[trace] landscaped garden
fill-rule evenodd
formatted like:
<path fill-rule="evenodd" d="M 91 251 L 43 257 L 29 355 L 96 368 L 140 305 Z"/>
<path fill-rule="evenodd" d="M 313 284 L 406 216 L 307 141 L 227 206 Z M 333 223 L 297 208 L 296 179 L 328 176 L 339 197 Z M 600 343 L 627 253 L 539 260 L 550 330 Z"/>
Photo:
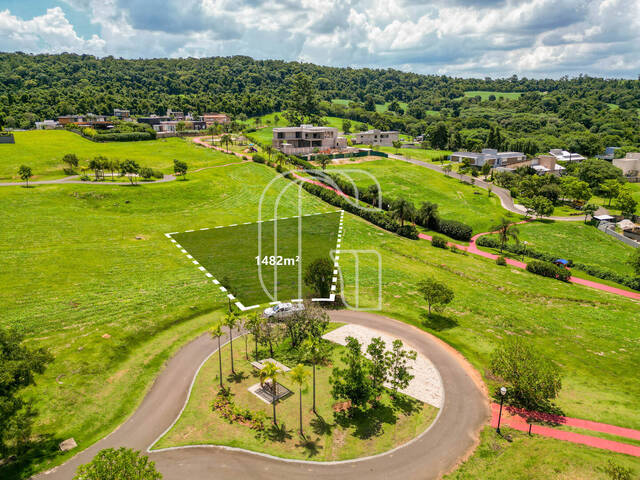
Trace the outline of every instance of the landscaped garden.
<path fill-rule="evenodd" d="M 346 398 L 336 398 L 332 393 L 335 383 L 335 372 L 349 372 L 352 360 L 371 372 L 372 363 L 361 356 L 354 358 L 348 348 L 319 338 L 316 357 L 309 353 L 310 340 L 293 345 L 293 339 L 285 334 L 286 324 L 273 324 L 262 328 L 278 340 L 271 352 L 263 333 L 258 337 L 237 338 L 233 343 L 233 373 L 231 368 L 230 345 L 222 347 L 220 359 L 216 353 L 201 368 L 186 407 L 177 423 L 153 448 L 209 444 L 233 446 L 282 457 L 324 461 L 343 460 L 382 453 L 406 442 L 423 432 L 433 421 L 439 409 L 379 385 L 368 401 L 356 406 Z M 279 395 L 285 395 L 274 403 L 272 393 L 273 378 L 261 371 L 269 361 L 263 359 L 272 359 L 291 371 L 281 371 L 275 375 Z M 311 358 L 316 358 L 315 389 L 315 413 L 313 409 L 314 389 Z M 336 328 L 341 324 L 322 325 L 319 333 Z M 220 367 L 224 390 L 220 387 Z M 363 386 L 358 395 L 371 386 Z"/>

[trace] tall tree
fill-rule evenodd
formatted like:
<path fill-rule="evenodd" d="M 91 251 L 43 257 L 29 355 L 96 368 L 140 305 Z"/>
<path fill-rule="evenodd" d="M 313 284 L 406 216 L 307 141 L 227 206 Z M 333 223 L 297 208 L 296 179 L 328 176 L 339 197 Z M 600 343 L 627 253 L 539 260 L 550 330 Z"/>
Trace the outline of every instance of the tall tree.
<path fill-rule="evenodd" d="M 223 324 L 227 327 L 229 331 L 230 343 L 230 354 L 231 368 L 232 374 L 235 374 L 234 364 L 233 345 L 233 330 L 236 326 L 238 321 L 236 314 L 232 312 L 228 312 L 225 316 L 223 320 Z"/>
<path fill-rule="evenodd" d="M 298 73 L 293 79 L 290 97 L 288 103 L 289 114 L 293 113 L 293 120 L 301 119 L 303 121 L 316 117 L 319 113 L 319 99 L 314 85 L 310 77 L 303 73 Z"/>
<path fill-rule="evenodd" d="M 392 217 L 400 221 L 401 225 L 404 225 L 404 222 L 411 219 L 416 214 L 415 209 L 412 203 L 403 198 L 398 198 L 392 202 L 390 206 L 390 212 Z"/>
<path fill-rule="evenodd" d="M 273 421 L 274 425 L 277 425 L 276 409 L 277 399 L 277 380 L 282 371 L 277 365 L 272 362 L 268 361 L 263 364 L 263 367 L 260 372 L 260 377 L 271 381 L 272 396 L 273 416 Z"/>
<path fill-rule="evenodd" d="M 304 437 L 303 429 L 302 414 L 302 390 L 306 385 L 309 374 L 301 363 L 296 366 L 289 373 L 292 380 L 299 388 L 299 429 L 300 435 Z"/>
<path fill-rule="evenodd" d="M 430 316 L 433 307 L 437 312 L 441 310 L 454 299 L 454 292 L 445 284 L 431 278 L 428 278 L 418 283 L 418 290 L 428 304 L 428 312 Z"/>
<path fill-rule="evenodd" d="M 415 377 L 409 371 L 413 368 L 409 365 L 409 361 L 414 361 L 417 357 L 417 352 L 410 350 L 404 350 L 402 340 L 397 339 L 393 341 L 391 350 L 387 352 L 386 359 L 388 366 L 388 376 L 394 395 L 400 390 L 407 388 L 410 382 Z"/>
<path fill-rule="evenodd" d="M 313 336 L 309 336 L 303 343 L 303 351 L 306 359 L 310 360 L 313 367 L 312 374 L 312 389 L 313 405 L 312 409 L 315 414 L 316 412 L 316 365 L 324 358 L 321 346 L 321 338 Z"/>
<path fill-rule="evenodd" d="M 372 393 L 372 387 L 366 362 L 361 354 L 361 345 L 359 341 L 352 337 L 347 337 L 347 350 L 342 358 L 345 368 L 334 367 L 330 379 L 332 387 L 332 396 L 336 399 L 346 399 L 350 401 L 352 406 L 359 407 L 365 406 L 371 397 Z"/>
<path fill-rule="evenodd" d="M 18 174 L 22 180 L 26 182 L 26 186 L 28 189 L 29 184 L 29 180 L 33 175 L 31 167 L 30 167 L 26 165 L 21 165 L 18 170 Z"/>
<path fill-rule="evenodd" d="M 387 378 L 389 363 L 385 354 L 386 350 L 386 343 L 379 337 L 374 337 L 367 347 L 367 352 L 371 361 L 370 371 L 372 379 L 372 388 L 376 395 L 379 395 L 383 389 L 383 385 Z"/>
<path fill-rule="evenodd" d="M 180 175 L 183 180 L 186 180 L 186 176 L 188 168 L 188 166 L 186 162 L 176 159 L 173 160 L 174 166 L 174 172 L 176 175 Z"/>
<path fill-rule="evenodd" d="M 325 298 L 329 296 L 330 292 L 333 269 L 333 264 L 327 257 L 320 257 L 309 264 L 305 270 L 305 272 L 303 280 L 306 286 L 310 287 L 316 295 Z"/>
<path fill-rule="evenodd" d="M 515 240 L 517 243 L 519 231 L 516 225 L 512 224 L 512 222 L 506 218 L 502 217 L 499 224 L 490 229 L 498 234 L 500 243 L 500 252 L 502 253 L 504 246 L 510 238 Z"/>
<path fill-rule="evenodd" d="M 213 325 L 210 329 L 210 333 L 213 338 L 217 338 L 218 342 L 219 371 L 220 387 L 222 389 L 224 388 L 223 381 L 222 367 L 221 350 L 221 336 L 223 335 L 221 323 L 217 321 L 217 323 Z"/>

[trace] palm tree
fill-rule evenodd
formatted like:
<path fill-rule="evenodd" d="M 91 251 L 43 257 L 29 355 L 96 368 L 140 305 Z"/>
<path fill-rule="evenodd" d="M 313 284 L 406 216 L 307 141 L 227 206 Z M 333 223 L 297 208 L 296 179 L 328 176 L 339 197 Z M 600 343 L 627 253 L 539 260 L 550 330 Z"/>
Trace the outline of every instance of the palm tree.
<path fill-rule="evenodd" d="M 502 217 L 500 223 L 491 230 L 497 232 L 499 237 L 500 243 L 500 252 L 502 253 L 504 246 L 511 237 L 514 241 L 518 242 L 518 236 L 519 232 L 518 228 L 507 219 Z"/>
<path fill-rule="evenodd" d="M 293 382 L 298 385 L 299 389 L 299 415 L 300 431 L 300 435 L 304 437 L 303 429 L 302 424 L 302 390 L 304 386 L 306 386 L 307 379 L 309 375 L 309 372 L 307 372 L 302 364 L 299 364 L 291 370 L 290 375 Z"/>
<path fill-rule="evenodd" d="M 211 327 L 209 331 L 212 337 L 218 339 L 219 366 L 220 388 L 223 389 L 222 371 L 221 348 L 220 339 L 222 335 L 222 327 L 219 321 L 212 327 Z"/>
<path fill-rule="evenodd" d="M 230 135 L 227 133 L 225 133 L 221 138 L 221 143 L 224 143 L 226 146 L 227 151 L 229 149 L 229 145 L 230 141 L 232 143 L 231 135 Z"/>
<path fill-rule="evenodd" d="M 240 316 L 239 319 L 238 323 L 238 327 L 240 330 L 244 330 L 247 328 L 249 320 L 248 316 Z M 248 334 L 245 333 L 244 337 L 245 341 L 245 356 L 246 360 L 249 360 L 248 351 Z"/>
<path fill-rule="evenodd" d="M 321 359 L 320 338 L 310 336 L 304 341 L 303 346 L 307 358 L 312 362 L 313 368 L 313 379 L 312 383 L 313 387 L 313 412 L 316 413 L 316 365 Z"/>
<path fill-rule="evenodd" d="M 262 386 L 265 380 L 270 380 L 272 387 L 272 393 L 273 401 L 272 399 L 273 411 L 273 421 L 274 425 L 277 425 L 276 409 L 277 397 L 276 398 L 277 390 L 277 378 L 281 372 L 281 369 L 272 362 L 266 361 L 263 367 L 260 371 L 260 382 Z"/>
<path fill-rule="evenodd" d="M 403 198 L 399 198 L 391 204 L 390 209 L 392 217 L 400 221 L 401 225 L 404 225 L 404 221 L 411 218 L 416 208 L 409 202 Z"/>
<path fill-rule="evenodd" d="M 233 356 L 233 330 L 237 323 L 237 318 L 235 314 L 231 312 L 225 315 L 223 322 L 224 326 L 225 326 L 229 329 L 230 341 L 231 368 L 232 374 L 235 374 Z"/>
<path fill-rule="evenodd" d="M 273 148 L 271 145 L 267 145 L 264 147 L 264 151 L 267 153 L 268 157 L 269 162 L 270 161 L 272 153 L 273 153 Z"/>
<path fill-rule="evenodd" d="M 207 128 L 207 132 L 211 135 L 211 143 L 213 147 L 214 139 L 214 134 L 215 134 L 217 130 L 216 126 L 212 125 L 211 125 Z"/>

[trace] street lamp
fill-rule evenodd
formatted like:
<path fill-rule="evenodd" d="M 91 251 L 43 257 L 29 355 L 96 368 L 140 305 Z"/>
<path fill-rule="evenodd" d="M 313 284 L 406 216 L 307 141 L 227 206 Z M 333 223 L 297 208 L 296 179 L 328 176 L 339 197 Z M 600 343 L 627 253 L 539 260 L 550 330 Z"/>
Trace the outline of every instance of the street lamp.
<path fill-rule="evenodd" d="M 500 390 L 501 400 L 499 413 L 499 417 L 497 426 L 496 431 L 499 434 L 501 434 L 500 430 L 501 416 L 503 405 L 504 398 L 507 392 L 506 386 L 505 388 L 504 386 L 500 388 Z"/>

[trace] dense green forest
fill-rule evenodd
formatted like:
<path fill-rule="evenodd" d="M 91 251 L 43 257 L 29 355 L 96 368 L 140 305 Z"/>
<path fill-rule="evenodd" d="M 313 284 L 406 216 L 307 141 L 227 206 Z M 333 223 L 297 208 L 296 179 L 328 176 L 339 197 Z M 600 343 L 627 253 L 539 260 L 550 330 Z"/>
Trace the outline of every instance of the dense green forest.
<path fill-rule="evenodd" d="M 513 77 L 502 79 L 468 79 L 409 73 L 391 69 L 360 69 L 327 67 L 304 63 L 273 60 L 254 60 L 245 56 L 204 58 L 131 60 L 70 54 L 50 55 L 32 55 L 20 53 L 1 53 L 0 58 L 0 125 L 9 128 L 31 128 L 36 120 L 74 113 L 111 114 L 114 108 L 128 108 L 134 114 L 164 113 L 167 108 L 198 113 L 221 111 L 238 117 L 255 116 L 287 109 L 294 76 L 303 72 L 311 78 L 320 102 L 321 113 L 369 123 L 381 128 L 392 128 L 416 135 L 428 133 L 444 122 L 448 132 L 448 147 L 474 149 L 486 144 L 490 130 L 500 128 L 500 147 L 534 153 L 552 148 L 568 148 L 589 155 L 599 153 L 604 146 L 639 146 L 640 80 L 590 78 L 532 79 Z M 511 99 L 471 97 L 463 95 L 467 91 L 522 92 L 519 98 Z M 375 104 L 390 104 L 386 113 L 375 113 Z M 349 100 L 348 104 L 331 103 L 333 99 Z"/>

